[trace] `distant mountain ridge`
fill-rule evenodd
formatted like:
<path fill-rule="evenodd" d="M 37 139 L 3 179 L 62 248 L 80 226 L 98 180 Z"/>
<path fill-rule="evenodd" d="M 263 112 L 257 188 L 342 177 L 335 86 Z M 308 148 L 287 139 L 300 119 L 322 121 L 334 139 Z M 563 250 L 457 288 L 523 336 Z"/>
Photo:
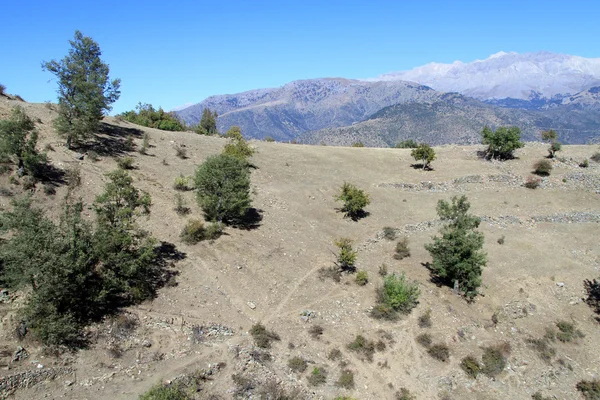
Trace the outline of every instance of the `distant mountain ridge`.
<path fill-rule="evenodd" d="M 564 96 L 580 92 L 594 86 L 600 86 L 600 58 L 590 58 L 546 52 L 529 53 L 499 52 L 486 59 L 465 63 L 456 60 L 453 64 L 432 63 L 406 71 L 387 73 L 371 80 L 378 81 L 392 81 L 397 80 L 410 81 L 429 86 L 436 90 L 446 92 L 458 92 L 464 95 L 483 100 L 511 98 L 511 99 L 530 100 L 538 98 L 549 99 L 557 95 Z"/>
<path fill-rule="evenodd" d="M 225 131 L 232 125 L 240 126 L 245 137 L 262 139 L 268 136 L 283 141 L 299 138 L 306 143 L 324 142 L 349 144 L 331 137 L 336 132 L 341 135 L 352 133 L 352 137 L 360 141 L 360 128 L 368 135 L 367 145 L 388 145 L 398 138 L 426 138 L 433 143 L 470 143 L 476 140 L 483 125 L 497 126 L 508 124 L 520 126 L 528 138 L 533 139 L 536 130 L 554 128 L 569 132 L 563 136 L 565 143 L 585 143 L 598 140 L 600 133 L 600 58 L 589 58 L 544 52 L 519 54 L 501 52 L 484 59 L 469 63 L 455 62 L 451 64 L 432 63 L 412 70 L 390 73 L 369 80 L 354 80 L 342 78 L 325 78 L 294 81 L 278 88 L 260 89 L 234 94 L 212 96 L 197 104 L 175 111 L 187 124 L 198 124 L 204 109 L 208 108 L 218 113 L 217 125 L 220 131 Z M 398 126 L 406 127 L 401 134 Z"/>

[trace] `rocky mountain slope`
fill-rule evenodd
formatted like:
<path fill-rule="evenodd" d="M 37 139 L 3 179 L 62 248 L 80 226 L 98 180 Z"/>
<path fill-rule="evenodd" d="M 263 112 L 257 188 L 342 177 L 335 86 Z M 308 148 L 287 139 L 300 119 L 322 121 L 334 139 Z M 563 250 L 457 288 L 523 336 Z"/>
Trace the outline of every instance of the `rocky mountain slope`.
<path fill-rule="evenodd" d="M 255 90 L 238 94 L 213 96 L 200 103 L 176 112 L 189 124 L 197 124 L 205 107 L 215 111 L 220 115 L 217 121 L 219 131 L 224 131 L 234 124 L 240 126 L 245 136 L 253 138 L 262 138 L 270 136 L 278 140 L 290 140 L 305 132 L 324 128 L 345 126 L 364 119 L 383 108 L 395 104 L 403 104 L 409 102 L 431 102 L 441 95 L 428 87 L 408 82 L 397 81 L 368 82 L 338 78 L 295 81 L 279 88 Z"/>
<path fill-rule="evenodd" d="M 392 81 L 399 80 L 416 82 L 444 92 L 456 92 L 482 100 L 508 98 L 526 100 L 534 100 L 540 98 L 549 99 L 557 95 L 570 95 L 600 84 L 600 58 L 585 58 L 576 56 L 546 52 L 526 53 L 522 54 L 499 52 L 483 60 L 478 60 L 468 63 L 457 61 L 451 64 L 432 63 L 406 71 L 390 73 L 379 76 L 374 80 Z"/>
<path fill-rule="evenodd" d="M 325 129 L 306 133 L 300 136 L 298 141 L 309 144 L 350 145 L 359 141 L 367 146 L 382 147 L 394 146 L 400 140 L 411 139 L 436 145 L 449 143 L 472 144 L 480 142 L 480 133 L 485 124 L 494 127 L 505 125 L 515 125 L 521 127 L 524 140 L 539 140 L 540 131 L 553 128 L 558 131 L 562 142 L 576 144 L 597 143 L 600 130 L 600 117 L 597 111 L 588 109 L 588 104 L 593 94 L 586 92 L 576 96 L 567 104 L 543 110 L 532 110 L 494 106 L 456 93 L 443 94 L 438 101 L 427 103 L 411 103 L 394 105 L 381 110 L 362 122 L 346 127 Z"/>

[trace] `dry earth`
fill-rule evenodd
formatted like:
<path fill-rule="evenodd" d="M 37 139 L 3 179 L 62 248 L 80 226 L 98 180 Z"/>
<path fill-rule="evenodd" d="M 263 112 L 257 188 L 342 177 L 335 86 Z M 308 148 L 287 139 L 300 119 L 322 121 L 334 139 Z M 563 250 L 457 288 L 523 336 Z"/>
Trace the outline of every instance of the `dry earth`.
<path fill-rule="evenodd" d="M 19 372 L 32 371 L 12 396 L 17 399 L 46 398 L 81 399 L 133 399 L 156 384 L 201 369 L 210 374 L 197 398 L 233 398 L 233 374 L 241 373 L 262 382 L 273 380 L 287 388 L 300 387 L 304 398 L 327 399 L 344 394 L 358 399 L 392 399 L 399 388 L 406 387 L 419 399 L 527 399 L 537 391 L 556 399 L 577 399 L 576 382 L 600 376 L 600 326 L 584 301 L 583 280 L 600 277 L 600 164 L 592 162 L 586 170 L 577 164 L 598 150 L 596 146 L 564 146 L 549 178 L 536 191 L 521 186 L 534 162 L 546 155 L 546 145 L 532 142 L 516 153 L 517 159 L 505 162 L 485 162 L 476 156 L 481 146 L 435 148 L 438 155 L 431 172 L 411 168 L 410 150 L 330 147 L 255 142 L 252 177 L 254 206 L 263 213 L 259 227 L 251 230 L 228 229 L 216 242 L 187 246 L 178 237 L 187 219 L 202 216 L 191 192 L 183 193 L 193 213 L 183 218 L 175 213 L 173 181 L 179 174 L 190 175 L 207 156 L 221 152 L 225 139 L 147 129 L 107 117 L 108 130 L 98 140 L 106 145 L 99 161 L 77 160 L 52 131 L 51 120 L 57 115 L 51 106 L 0 99 L 0 117 L 5 117 L 14 104 L 21 104 L 35 121 L 38 117 L 42 148 L 50 142 L 49 158 L 57 169 L 81 167 L 82 183 L 73 193 L 90 205 L 103 188 L 105 173 L 117 167 L 113 155 L 123 155 L 122 143 L 135 127 L 149 133 L 152 145 L 147 156 L 132 152 L 137 168 L 131 172 L 137 187 L 152 194 L 152 213 L 140 223 L 160 240 L 174 244 L 186 257 L 175 264 L 178 285 L 161 289 L 157 298 L 124 311 L 139 322 L 133 332 L 116 332 L 113 319 L 90 328 L 90 334 L 98 339 L 90 348 L 71 354 L 53 355 L 31 339 L 19 344 L 13 335 L 23 294 L 11 293 L 0 306 L 0 376 L 17 380 Z M 437 231 L 436 202 L 466 193 L 476 214 L 484 218 L 481 227 L 489 260 L 483 275 L 483 294 L 471 305 L 448 288 L 435 286 L 423 264 L 431 259 L 423 247 Z M 420 304 L 411 314 L 393 323 L 372 319 L 368 314 L 375 301 L 375 288 L 382 283 L 377 271 L 384 262 L 391 272 L 403 272 L 421 286 Z M 341 283 L 319 279 L 318 269 L 334 264 L 334 239 L 349 236 L 358 248 L 358 268 L 369 272 L 369 284 L 359 287 L 351 276 L 344 276 Z M 481 347 L 507 342 L 511 347 L 507 368 L 495 380 L 482 375 L 473 381 L 458 366 L 464 355 L 482 356 Z M 550 364 L 542 360 L 526 340 L 540 337 L 559 320 L 573 321 L 586 336 L 577 343 L 555 343 L 557 353 Z M 372 197 L 368 216 L 355 223 L 336 211 L 335 192 L 345 180 L 365 189 Z M 270 361 L 257 360 L 248 331 L 259 320 L 282 337 L 272 346 Z M 388 346 L 370 362 L 345 349 L 358 333 L 370 339 L 384 338 Z M 36 203 L 58 217 L 67 187 L 57 181 L 55 195 L 47 196 L 40 183 L 32 192 Z M 432 359 L 414 338 L 425 331 L 450 347 L 450 360 L 445 363 Z M 396 242 L 383 238 L 382 228 L 388 226 L 408 237 L 411 256 L 399 262 L 392 258 Z M 347 368 L 354 372 L 355 390 L 342 389 L 335 385 L 342 368 L 326 356 L 334 348 L 340 349 Z M 306 377 L 314 366 L 323 366 L 330 372 L 325 386 L 309 387 Z M 308 359 L 309 369 L 303 374 L 292 373 L 286 362 L 295 355 Z M 0 176 L 0 186 L 18 196 L 24 189 L 9 183 L 8 175 Z M 431 308 L 433 327 L 419 328 L 418 317 Z M 21 361 L 11 361 L 20 344 L 30 355 Z M 313 339 L 308 330 L 318 324 L 325 329 L 320 338 Z M 177 145 L 186 147 L 189 158 L 183 160 L 174 156 Z M 10 196 L 1 196 L 0 207 L 9 208 Z M 312 318 L 301 318 L 303 311 L 312 311 Z M 135 143 L 141 146 L 141 136 L 135 135 Z M 85 214 L 93 218 L 91 206 Z M 205 327 L 201 335 L 194 327 Z"/>

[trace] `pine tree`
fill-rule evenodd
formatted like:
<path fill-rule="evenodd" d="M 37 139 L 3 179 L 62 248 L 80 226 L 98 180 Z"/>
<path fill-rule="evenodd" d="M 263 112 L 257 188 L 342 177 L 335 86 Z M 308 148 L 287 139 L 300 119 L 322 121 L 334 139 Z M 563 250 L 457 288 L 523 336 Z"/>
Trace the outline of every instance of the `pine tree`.
<path fill-rule="evenodd" d="M 71 149 L 74 143 L 96 132 L 105 112 L 110 111 L 111 105 L 120 97 L 120 79 L 109 81 L 109 66 L 101 60 L 101 50 L 97 43 L 90 37 L 84 37 L 80 31 L 76 31 L 68 55 L 59 61 L 42 62 L 42 68 L 57 76 L 58 84 L 59 116 L 55 122 L 55 126 L 59 134 L 66 138 L 67 147 Z"/>
<path fill-rule="evenodd" d="M 20 106 L 16 106 L 12 111 L 11 117 L 7 120 L 0 121 L 0 153 L 12 157 L 16 157 L 18 168 L 24 170 L 34 176 L 40 175 L 42 165 L 46 163 L 46 156 L 37 152 L 36 147 L 38 136 L 34 123 Z"/>

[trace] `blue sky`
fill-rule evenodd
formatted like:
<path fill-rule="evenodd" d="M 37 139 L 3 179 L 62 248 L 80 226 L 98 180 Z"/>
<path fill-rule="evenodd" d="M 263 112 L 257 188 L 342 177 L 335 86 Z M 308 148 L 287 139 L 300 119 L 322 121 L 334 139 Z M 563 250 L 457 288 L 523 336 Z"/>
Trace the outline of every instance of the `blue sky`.
<path fill-rule="evenodd" d="M 276 87 L 297 79 L 326 77 L 369 78 L 388 72 L 409 69 L 431 62 L 473 61 L 500 51 L 530 52 L 543 50 L 589 57 L 600 57 L 599 35 L 600 0 L 581 0 L 425 1 L 259 1 L 166 2 L 144 1 L 24 1 L 3 4 L 0 49 L 0 82 L 7 87 L 7 92 L 17 94 L 32 102 L 56 101 L 56 85 L 50 74 L 41 70 L 41 62 L 64 57 L 76 29 L 98 42 L 103 52 L 103 60 L 111 66 L 111 76 L 122 79 L 122 94 L 112 113 L 133 109 L 139 101 L 169 109 L 187 103 L 196 103 L 211 95 L 239 92 L 257 88 Z"/>

